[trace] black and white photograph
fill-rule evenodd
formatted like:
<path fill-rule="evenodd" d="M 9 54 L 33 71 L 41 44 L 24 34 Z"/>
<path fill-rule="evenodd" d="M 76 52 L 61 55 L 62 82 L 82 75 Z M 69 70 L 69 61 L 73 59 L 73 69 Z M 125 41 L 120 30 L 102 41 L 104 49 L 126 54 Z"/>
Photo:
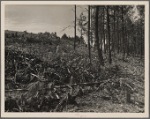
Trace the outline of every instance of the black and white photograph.
<path fill-rule="evenodd" d="M 2 1 L 1 4 L 1 86 L 1 117 L 81 117 L 145 117 L 149 117 L 149 30 L 149 1 L 65 1 Z"/>

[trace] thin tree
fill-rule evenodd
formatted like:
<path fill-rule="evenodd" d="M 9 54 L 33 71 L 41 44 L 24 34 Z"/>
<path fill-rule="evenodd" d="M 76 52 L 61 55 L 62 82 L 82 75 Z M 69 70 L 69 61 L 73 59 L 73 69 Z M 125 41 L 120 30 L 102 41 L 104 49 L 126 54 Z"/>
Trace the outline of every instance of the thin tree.
<path fill-rule="evenodd" d="M 119 53 L 120 49 L 120 44 L 119 31 L 119 7 L 116 8 L 118 12 L 116 13 L 118 14 L 117 19 L 117 31 L 116 29 L 117 33 L 117 53 Z"/>
<path fill-rule="evenodd" d="M 74 49 L 75 51 L 76 43 L 76 4 L 75 6 L 75 17 L 74 30 L 74 36 L 75 34 L 74 39 Z"/>
<path fill-rule="evenodd" d="M 121 18 L 122 20 L 122 44 L 123 48 L 122 46 L 123 50 L 123 55 L 122 59 L 124 60 L 125 56 L 125 47 L 126 43 L 125 39 L 124 26 L 125 22 L 124 24 L 124 7 L 122 5 L 121 10 L 122 14 Z"/>
<path fill-rule="evenodd" d="M 102 20 L 102 25 L 103 37 L 103 43 L 104 49 L 104 53 L 106 53 L 105 42 L 105 7 L 103 7 Z"/>
<path fill-rule="evenodd" d="M 95 17 L 95 33 L 96 43 L 98 54 L 99 61 L 101 66 L 104 66 L 104 62 L 102 54 L 102 50 L 99 46 L 99 41 L 98 28 L 98 20 L 99 8 L 100 7 L 96 6 Z"/>
<path fill-rule="evenodd" d="M 99 27 L 100 25 L 99 30 L 99 35 L 102 35 L 98 37 L 100 38 L 100 47 L 102 50 L 102 46 L 103 42 L 102 44 L 103 40 L 103 27 L 102 29 L 103 25 L 103 22 L 102 24 L 103 17 L 102 19 L 103 15 L 102 17 L 103 13 L 103 7 L 99 7 Z"/>
<path fill-rule="evenodd" d="M 126 44 L 126 49 L 125 50 L 128 57 L 129 55 L 129 42 L 128 33 L 127 20 L 125 20 L 125 29 L 124 27 L 125 32 L 125 36 L 126 40 L 125 38 L 126 43 L 125 46 Z"/>
<path fill-rule="evenodd" d="M 90 65 L 91 63 L 91 51 L 90 38 L 90 4 L 88 7 L 88 43 L 89 55 Z"/>
<path fill-rule="evenodd" d="M 109 63 L 110 65 L 112 62 L 111 56 L 111 52 L 110 39 L 110 24 L 109 11 L 109 6 L 107 6 L 107 29 L 108 43 L 108 51 L 109 57 L 108 55 Z"/>
<path fill-rule="evenodd" d="M 140 57 L 142 60 L 143 50 L 143 40 L 144 42 L 143 38 L 144 40 L 143 35 L 143 27 L 141 27 L 141 41 L 140 39 L 141 42 L 140 43 L 141 47 L 140 51 L 141 49 Z M 142 20 L 141 22 L 141 26 L 144 26 L 142 24 Z"/>
<path fill-rule="evenodd" d="M 116 38 L 116 8 L 114 6 L 114 34 L 113 32 L 114 36 L 113 39 L 114 37 L 114 44 L 113 42 L 114 46 L 113 44 L 113 50 L 115 45 L 116 45 L 116 40 L 115 42 Z"/>

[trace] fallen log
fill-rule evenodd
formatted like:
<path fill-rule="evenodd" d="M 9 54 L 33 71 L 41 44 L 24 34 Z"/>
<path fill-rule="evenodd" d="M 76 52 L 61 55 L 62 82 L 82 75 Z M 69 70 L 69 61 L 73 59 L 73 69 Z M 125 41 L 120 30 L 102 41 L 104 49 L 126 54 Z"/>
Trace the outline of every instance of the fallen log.
<path fill-rule="evenodd" d="M 78 86 L 90 86 L 103 83 L 103 81 L 99 82 L 87 83 L 76 84 L 74 84 L 67 86 L 69 85 L 61 85 L 57 86 L 59 85 L 54 86 L 54 88 L 68 88 Z M 12 90 L 4 90 L 7 92 L 20 91 L 30 91 L 27 89 L 16 89 Z M 51 90 L 51 88 L 41 88 L 43 89 L 39 89 L 39 91 L 44 90 Z"/>
<path fill-rule="evenodd" d="M 13 90 L 5 90 L 5 92 L 9 92 L 22 91 L 30 91 L 27 89 L 15 89 Z"/>

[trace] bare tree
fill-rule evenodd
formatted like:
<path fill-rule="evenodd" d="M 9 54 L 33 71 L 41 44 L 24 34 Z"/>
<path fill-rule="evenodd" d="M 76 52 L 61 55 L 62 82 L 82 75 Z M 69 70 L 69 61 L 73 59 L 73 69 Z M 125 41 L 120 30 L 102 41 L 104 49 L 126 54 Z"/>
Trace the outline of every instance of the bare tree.
<path fill-rule="evenodd" d="M 90 38 L 90 4 L 88 7 L 88 43 L 89 55 L 90 65 L 91 63 L 91 51 Z"/>
<path fill-rule="evenodd" d="M 101 66 L 104 66 L 104 62 L 102 54 L 102 50 L 99 46 L 99 41 L 98 28 L 98 20 L 99 8 L 100 7 L 96 6 L 95 17 L 95 32 L 96 42 L 97 46 L 96 44 L 98 53 L 99 61 Z"/>
<path fill-rule="evenodd" d="M 120 44 L 119 31 L 119 17 L 117 15 L 117 31 L 116 29 L 117 33 L 117 53 L 119 53 L 120 49 Z M 119 7 L 116 8 L 117 14 L 119 14 Z"/>
<path fill-rule="evenodd" d="M 122 46 L 123 50 L 123 54 L 122 58 L 124 61 L 125 55 L 125 47 L 126 43 L 125 39 L 124 26 L 125 22 L 124 24 L 124 9 L 122 5 L 121 10 L 122 14 L 121 18 L 122 20 L 122 44 L 123 48 Z"/>
<path fill-rule="evenodd" d="M 108 57 L 110 65 L 112 63 L 111 54 L 111 50 L 110 46 L 111 48 L 110 43 L 110 24 L 109 11 L 109 6 L 107 6 L 107 29 L 108 43 L 108 48 L 109 56 Z"/>
<path fill-rule="evenodd" d="M 75 17 L 74 30 L 74 36 L 75 34 L 74 39 L 74 49 L 75 51 L 76 43 L 76 4 L 75 6 Z"/>
<path fill-rule="evenodd" d="M 105 40 L 105 7 L 103 7 L 102 16 L 102 29 L 103 33 L 102 31 L 103 35 L 103 43 L 104 49 L 104 53 L 106 53 L 105 42 L 106 38 Z"/>

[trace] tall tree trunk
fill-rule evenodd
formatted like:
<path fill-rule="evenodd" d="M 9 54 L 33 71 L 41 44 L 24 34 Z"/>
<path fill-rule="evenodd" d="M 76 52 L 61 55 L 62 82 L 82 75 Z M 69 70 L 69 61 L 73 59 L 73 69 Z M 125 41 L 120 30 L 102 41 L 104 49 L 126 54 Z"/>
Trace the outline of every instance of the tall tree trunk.
<path fill-rule="evenodd" d="M 93 43 L 93 38 L 92 25 L 92 9 L 90 9 L 90 14 L 91 12 L 90 16 L 91 20 L 90 21 L 91 30 L 90 32 L 90 36 L 91 40 L 90 38 L 92 45 Z"/>
<path fill-rule="evenodd" d="M 114 37 L 113 47 L 114 53 L 115 51 L 114 47 L 116 44 L 116 8 L 114 8 L 114 35 L 113 39 Z"/>
<path fill-rule="evenodd" d="M 131 28 L 132 32 L 131 36 L 132 38 L 131 47 L 131 51 L 133 58 L 134 56 L 134 51 L 135 45 L 134 47 L 135 41 L 135 35 L 134 37 L 135 33 L 134 35 L 135 31 L 133 30 L 135 30 L 134 26 L 135 27 L 132 23 Z"/>
<path fill-rule="evenodd" d="M 105 18 L 105 8 L 103 6 L 103 18 L 102 23 L 103 27 L 102 25 L 103 31 L 103 43 L 104 49 L 104 53 L 106 53 L 105 42 L 105 20 L 104 22 Z"/>
<path fill-rule="evenodd" d="M 134 54 L 134 57 L 136 57 L 136 37 L 134 35 L 134 52 L 133 50 Z"/>
<path fill-rule="evenodd" d="M 102 11 L 101 13 L 102 7 L 99 7 L 98 16 L 99 14 L 98 22 L 100 23 L 97 25 L 102 26 L 101 23 L 102 25 Z M 102 31 L 102 27 L 99 27 L 99 40 L 100 44 L 98 45 L 100 45 L 100 49 L 102 49 L 102 35 L 103 37 Z"/>
<path fill-rule="evenodd" d="M 74 36 L 75 34 L 74 39 L 74 49 L 75 51 L 76 43 L 76 4 L 75 6 L 75 22 L 74 26 L 75 24 L 74 29 Z"/>
<path fill-rule="evenodd" d="M 108 50 L 109 54 L 108 58 L 109 60 L 109 64 L 113 63 L 112 62 L 111 56 L 111 52 L 110 39 L 110 24 L 109 11 L 109 6 L 107 6 L 107 27 L 108 41 Z"/>
<path fill-rule="evenodd" d="M 125 39 L 124 26 L 124 10 L 122 5 L 121 9 L 122 13 L 122 45 L 123 51 L 123 55 L 122 59 L 124 60 L 125 56 L 125 43 L 126 45 Z"/>
<path fill-rule="evenodd" d="M 126 36 L 125 40 L 125 44 L 126 48 L 125 46 L 125 51 L 128 57 L 129 55 L 129 46 L 128 35 L 127 22 L 125 19 L 125 38 Z"/>
<path fill-rule="evenodd" d="M 130 46 L 129 41 L 128 29 L 127 31 L 127 56 L 129 56 L 129 49 L 130 47 L 129 44 Z"/>
<path fill-rule="evenodd" d="M 99 46 L 99 41 L 98 28 L 98 14 L 99 8 L 100 7 L 96 6 L 95 17 L 95 31 L 96 43 L 98 54 L 100 65 L 104 66 L 104 62 L 102 54 L 102 51 Z"/>
<path fill-rule="evenodd" d="M 90 4 L 88 7 L 88 43 L 89 55 L 90 65 L 91 63 L 91 51 L 90 38 Z"/>
<path fill-rule="evenodd" d="M 120 50 L 120 44 L 119 44 L 119 16 L 117 17 L 117 53 L 119 53 Z M 118 11 L 118 14 L 119 14 L 119 11 Z M 118 9 L 119 10 L 119 9 Z"/>
<path fill-rule="evenodd" d="M 136 24 L 135 28 L 136 26 L 135 32 L 136 30 L 135 37 L 135 49 L 134 47 L 135 53 L 135 58 L 137 56 L 138 52 L 137 47 L 138 41 L 136 40 L 138 40 L 137 36 L 138 36 L 136 29 L 138 29 Z"/>

